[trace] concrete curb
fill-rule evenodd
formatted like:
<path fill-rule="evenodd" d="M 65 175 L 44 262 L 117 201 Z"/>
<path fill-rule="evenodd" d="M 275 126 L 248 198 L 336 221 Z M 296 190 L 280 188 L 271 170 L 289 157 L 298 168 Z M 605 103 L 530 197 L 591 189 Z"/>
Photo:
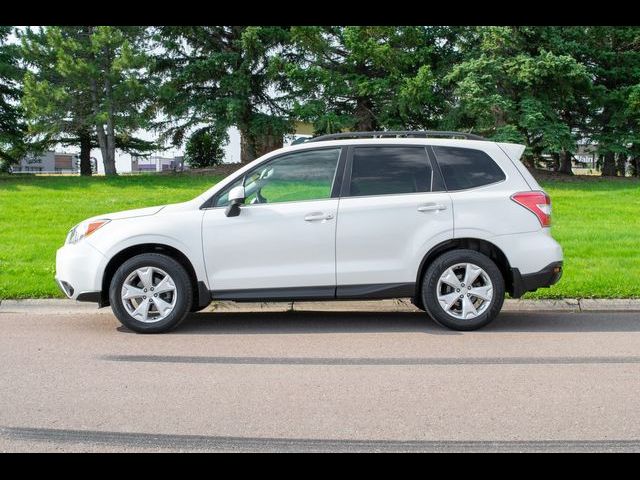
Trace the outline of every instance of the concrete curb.
<path fill-rule="evenodd" d="M 376 311 L 399 312 L 416 312 L 420 311 L 407 299 L 393 299 L 391 300 L 312 302 L 263 302 L 239 303 L 222 301 L 213 303 L 203 311 L 209 312 L 258 312 L 319 311 Z M 574 299 L 538 300 L 506 299 L 503 308 L 504 312 L 532 311 L 563 312 L 572 311 L 576 312 L 591 311 L 640 311 L 640 299 Z M 26 299 L 22 300 L 0 300 L 0 313 L 58 314 L 111 314 L 111 308 L 98 309 L 95 304 L 78 302 L 65 299 Z"/>

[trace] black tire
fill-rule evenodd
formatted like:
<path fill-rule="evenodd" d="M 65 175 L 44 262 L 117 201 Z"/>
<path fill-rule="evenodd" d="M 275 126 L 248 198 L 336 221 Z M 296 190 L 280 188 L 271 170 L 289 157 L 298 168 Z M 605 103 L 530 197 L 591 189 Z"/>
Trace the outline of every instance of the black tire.
<path fill-rule="evenodd" d="M 193 301 L 193 287 L 188 274 L 183 266 L 172 258 L 161 254 L 151 253 L 145 253 L 133 257 L 122 264 L 115 273 L 111 281 L 109 292 L 110 304 L 115 315 L 122 324 L 131 330 L 141 333 L 160 333 L 169 331 L 178 326 L 190 313 Z M 156 267 L 170 275 L 175 285 L 175 304 L 170 314 L 164 319 L 151 323 L 146 323 L 131 316 L 125 307 L 121 295 L 123 284 L 128 276 L 136 270 L 145 267 Z"/>
<path fill-rule="evenodd" d="M 427 312 L 437 323 L 454 330 L 466 331 L 475 330 L 489 324 L 497 316 L 501 309 L 504 301 L 505 287 L 502 274 L 494 262 L 484 254 L 473 250 L 461 249 L 447 252 L 436 258 L 427 269 L 423 278 L 421 293 L 422 300 Z M 438 301 L 437 294 L 438 281 L 440 277 L 446 270 L 454 265 L 467 262 L 476 265 L 484 270 L 489 278 L 493 287 L 493 293 L 489 304 L 483 313 L 472 319 L 461 319 L 448 314 Z"/>

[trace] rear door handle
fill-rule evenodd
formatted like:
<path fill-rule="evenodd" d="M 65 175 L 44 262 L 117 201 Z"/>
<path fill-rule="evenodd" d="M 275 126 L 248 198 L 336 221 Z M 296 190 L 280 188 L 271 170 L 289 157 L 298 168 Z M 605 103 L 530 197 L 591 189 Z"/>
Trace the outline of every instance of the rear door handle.
<path fill-rule="evenodd" d="M 330 220 L 334 217 L 332 213 L 317 212 L 313 212 L 306 215 L 305 214 L 304 220 L 309 222 L 314 221 Z"/>
<path fill-rule="evenodd" d="M 420 206 L 416 209 L 420 212 L 424 212 L 437 211 L 444 210 L 447 208 L 446 205 L 434 203 L 429 203 Z"/>

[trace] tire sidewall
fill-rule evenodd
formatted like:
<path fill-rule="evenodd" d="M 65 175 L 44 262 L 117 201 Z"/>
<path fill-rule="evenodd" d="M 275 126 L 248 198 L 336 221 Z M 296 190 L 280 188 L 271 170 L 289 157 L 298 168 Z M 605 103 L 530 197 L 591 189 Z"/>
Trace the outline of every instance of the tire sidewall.
<path fill-rule="evenodd" d="M 479 252 L 472 250 L 461 249 L 447 252 L 438 257 L 426 270 L 423 280 L 421 292 L 422 300 L 429 315 L 438 323 L 451 329 L 465 331 L 473 330 L 483 327 L 495 319 L 502 307 L 504 300 L 505 288 L 503 276 L 496 264 L 487 256 Z M 479 316 L 470 320 L 456 319 L 445 312 L 440 305 L 437 298 L 437 286 L 439 278 L 446 269 L 458 263 L 472 263 L 482 268 L 490 278 L 493 286 L 493 296 L 489 308 Z"/>
<path fill-rule="evenodd" d="M 121 323 L 126 327 L 134 331 L 142 333 L 159 333 L 168 331 L 179 325 L 191 311 L 193 298 L 191 281 L 186 271 L 182 265 L 172 258 L 161 254 L 149 253 L 138 255 L 126 261 L 117 269 L 110 283 L 109 296 L 113 312 Z M 123 304 L 120 293 L 125 280 L 135 269 L 149 266 L 162 269 L 170 275 L 176 286 L 176 303 L 172 312 L 165 318 L 159 322 L 149 323 L 142 322 L 132 317 L 127 311 Z"/>

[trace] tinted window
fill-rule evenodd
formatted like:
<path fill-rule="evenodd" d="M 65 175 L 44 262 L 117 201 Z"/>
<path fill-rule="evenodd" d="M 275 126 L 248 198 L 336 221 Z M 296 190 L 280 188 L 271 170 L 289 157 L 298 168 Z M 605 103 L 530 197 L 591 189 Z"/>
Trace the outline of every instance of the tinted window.
<path fill-rule="evenodd" d="M 243 181 L 246 195 L 245 204 L 272 203 L 307 200 L 330 198 L 333 181 L 340 153 L 340 148 L 335 148 L 291 153 L 267 162 L 247 173 Z M 228 204 L 228 193 L 233 187 L 241 184 L 242 180 L 238 180 L 231 185 L 219 196 L 215 206 L 224 206 Z"/>
<path fill-rule="evenodd" d="M 503 172 L 493 160 L 484 152 L 479 150 L 464 148 L 433 146 L 436 157 L 444 178 L 447 189 L 451 191 L 473 188 L 501 181 L 506 178 Z"/>
<path fill-rule="evenodd" d="M 428 192 L 432 190 L 433 172 L 424 147 L 355 147 L 353 157 L 350 190 L 350 196 L 358 196 Z"/>

